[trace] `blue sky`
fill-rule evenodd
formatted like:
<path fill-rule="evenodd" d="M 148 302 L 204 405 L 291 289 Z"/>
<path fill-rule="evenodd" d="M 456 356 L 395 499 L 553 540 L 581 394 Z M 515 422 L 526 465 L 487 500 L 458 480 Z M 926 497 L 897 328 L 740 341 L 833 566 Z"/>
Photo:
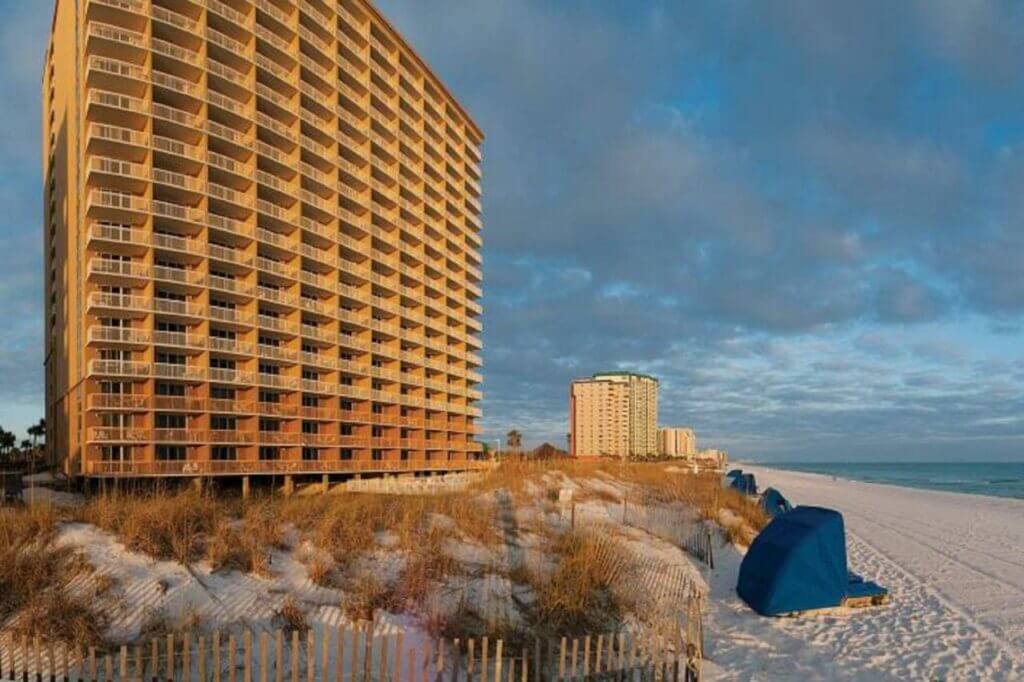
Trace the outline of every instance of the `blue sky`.
<path fill-rule="evenodd" d="M 564 443 L 569 379 L 615 368 L 650 372 L 662 377 L 662 423 L 695 426 L 703 444 L 725 447 L 740 457 L 769 459 L 1024 459 L 1024 281 L 1021 264 L 1024 247 L 1024 86 L 1020 4 L 990 0 L 883 0 L 690 1 L 379 0 L 378 5 L 436 69 L 485 130 L 485 427 L 489 440 L 517 426 L 531 443 Z M 4 108 L 0 272 L 0 376 L 0 425 L 20 431 L 42 413 L 38 82 L 51 5 L 41 0 L 0 5 Z"/>

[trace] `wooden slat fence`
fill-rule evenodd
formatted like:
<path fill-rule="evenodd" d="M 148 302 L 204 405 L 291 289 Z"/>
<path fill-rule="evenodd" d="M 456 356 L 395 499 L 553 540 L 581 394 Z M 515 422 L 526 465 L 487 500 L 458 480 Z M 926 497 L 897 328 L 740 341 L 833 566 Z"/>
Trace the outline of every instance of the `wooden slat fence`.
<path fill-rule="evenodd" d="M 154 682 L 158 681 L 247 682 L 507 682 L 534 680 L 606 680 L 697 681 L 701 679 L 702 634 L 701 597 L 696 593 L 688 606 L 686 624 L 670 623 L 661 629 L 639 633 L 622 632 L 514 643 L 487 639 L 423 639 L 417 634 L 381 630 L 368 623 L 345 627 L 318 626 L 302 631 L 235 630 L 200 633 L 174 633 L 106 650 L 48 644 L 44 639 L 0 633 L 0 680 L 28 682 Z"/>
<path fill-rule="evenodd" d="M 676 507 L 668 506 L 657 506 L 623 503 L 623 523 L 643 530 L 680 547 L 710 568 L 714 569 L 714 558 L 713 535 L 711 528 L 701 520 L 686 516 L 686 512 Z"/>

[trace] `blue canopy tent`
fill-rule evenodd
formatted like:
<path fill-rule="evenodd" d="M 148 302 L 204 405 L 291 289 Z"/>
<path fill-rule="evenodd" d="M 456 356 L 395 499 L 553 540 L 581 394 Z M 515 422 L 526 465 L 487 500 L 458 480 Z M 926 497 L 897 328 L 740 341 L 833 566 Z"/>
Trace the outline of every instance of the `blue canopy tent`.
<path fill-rule="evenodd" d="M 733 469 L 726 473 L 726 477 L 729 478 L 733 478 L 742 474 L 742 470 L 737 468 L 738 469 Z"/>
<path fill-rule="evenodd" d="M 760 500 L 761 506 L 770 517 L 774 518 L 779 515 L 786 513 L 792 510 L 792 506 L 786 498 L 775 488 L 770 487 L 762 493 Z"/>
<path fill-rule="evenodd" d="M 847 567 L 844 521 L 841 514 L 833 510 L 818 507 L 800 506 L 770 522 L 755 539 L 741 564 L 737 586 L 738 595 L 759 614 L 775 616 L 839 606 L 883 603 L 888 592 L 870 581 L 852 582 Z"/>
<path fill-rule="evenodd" d="M 730 487 L 745 495 L 757 495 L 757 487 L 756 480 L 753 474 L 745 473 L 733 478 Z"/>

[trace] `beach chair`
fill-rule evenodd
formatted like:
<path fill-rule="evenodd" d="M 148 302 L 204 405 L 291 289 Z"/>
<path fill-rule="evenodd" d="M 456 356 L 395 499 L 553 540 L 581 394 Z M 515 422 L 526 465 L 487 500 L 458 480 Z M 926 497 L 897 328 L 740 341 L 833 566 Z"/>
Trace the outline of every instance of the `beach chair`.
<path fill-rule="evenodd" d="M 844 521 L 841 514 L 834 510 L 816 507 L 800 506 L 773 519 L 754 540 L 741 563 L 737 583 L 737 594 L 755 611 L 766 616 L 798 616 L 826 612 L 841 607 L 855 608 L 885 604 L 889 598 L 888 591 L 848 570 Z"/>
<path fill-rule="evenodd" d="M 0 477 L 2 480 L 2 503 L 10 503 L 22 501 L 23 497 L 23 481 L 21 472 L 0 472 Z"/>

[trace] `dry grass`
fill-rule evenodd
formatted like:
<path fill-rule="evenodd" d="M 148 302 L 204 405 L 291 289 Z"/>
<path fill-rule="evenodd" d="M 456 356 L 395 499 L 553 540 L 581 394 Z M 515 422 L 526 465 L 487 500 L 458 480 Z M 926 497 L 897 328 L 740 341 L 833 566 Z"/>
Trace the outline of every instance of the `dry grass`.
<path fill-rule="evenodd" d="M 390 610 L 395 608 L 397 604 L 393 587 L 384 583 L 375 575 L 371 573 L 364 573 L 355 580 L 351 582 L 346 591 L 343 606 L 346 615 L 352 620 L 372 620 L 377 610 L 381 609 Z"/>
<path fill-rule="evenodd" d="M 114 495 L 94 498 L 78 510 L 78 520 L 95 525 L 117 535 L 127 547 L 159 559 L 172 559 L 184 564 L 190 564 L 204 555 L 208 538 L 218 531 L 225 514 L 223 506 L 211 497 L 190 490 L 173 494 L 135 495 Z"/>
<path fill-rule="evenodd" d="M 276 614 L 277 618 L 281 621 L 283 628 L 286 632 L 298 631 L 303 632 L 308 629 L 308 624 L 305 612 L 298 603 L 292 596 L 288 596 Z"/>
<path fill-rule="evenodd" d="M 225 518 L 218 518 L 214 531 L 210 536 L 206 544 L 206 555 L 215 569 L 231 569 L 261 575 L 268 575 L 270 567 L 270 552 L 273 547 L 283 547 L 283 532 L 272 507 L 268 503 L 258 502 L 244 508 L 242 519 L 236 522 Z"/>
<path fill-rule="evenodd" d="M 631 579 L 626 575 L 628 563 L 615 542 L 596 534 L 580 532 L 570 532 L 558 539 L 553 550 L 558 557 L 558 564 L 550 576 L 530 576 L 537 595 L 535 625 L 551 633 L 578 634 L 602 631 L 620 620 L 623 613 L 631 606 L 623 602 L 622 591 L 616 589 L 620 582 Z"/>
<path fill-rule="evenodd" d="M 37 505 L 26 508 L 0 508 L 0 622 L 10 622 L 14 632 L 40 636 L 47 641 L 74 644 L 95 644 L 101 641 L 105 621 L 93 609 L 91 596 L 71 591 L 70 585 L 75 579 L 92 572 L 80 554 L 66 548 L 54 547 L 58 515 L 52 508 L 46 505 Z"/>

